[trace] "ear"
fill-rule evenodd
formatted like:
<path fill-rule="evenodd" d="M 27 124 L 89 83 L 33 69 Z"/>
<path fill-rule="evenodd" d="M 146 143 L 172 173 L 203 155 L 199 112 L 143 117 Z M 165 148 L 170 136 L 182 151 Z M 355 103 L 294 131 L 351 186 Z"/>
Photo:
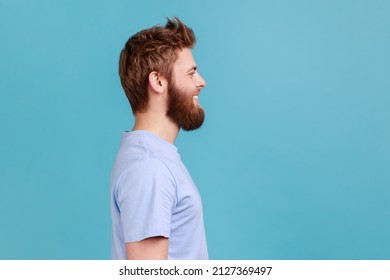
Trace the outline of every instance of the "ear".
<path fill-rule="evenodd" d="M 154 92 L 158 93 L 162 93 L 164 92 L 165 80 L 160 73 L 154 71 L 149 74 L 149 85 Z"/>

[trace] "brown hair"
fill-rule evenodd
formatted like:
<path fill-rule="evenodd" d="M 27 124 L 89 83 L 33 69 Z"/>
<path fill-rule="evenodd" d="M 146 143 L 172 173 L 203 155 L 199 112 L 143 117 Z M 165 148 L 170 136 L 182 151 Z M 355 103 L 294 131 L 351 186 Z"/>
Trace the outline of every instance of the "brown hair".
<path fill-rule="evenodd" d="M 148 103 L 148 78 L 150 73 L 155 71 L 161 74 L 170 82 L 173 63 L 177 60 L 177 51 L 185 47 L 192 48 L 195 44 L 196 40 L 193 31 L 183 23 L 176 17 L 172 19 L 168 18 L 165 27 L 161 26 L 156 26 L 141 31 L 132 36 L 126 43 L 120 55 L 119 64 L 119 74 L 122 86 L 134 112 L 145 110 Z"/>

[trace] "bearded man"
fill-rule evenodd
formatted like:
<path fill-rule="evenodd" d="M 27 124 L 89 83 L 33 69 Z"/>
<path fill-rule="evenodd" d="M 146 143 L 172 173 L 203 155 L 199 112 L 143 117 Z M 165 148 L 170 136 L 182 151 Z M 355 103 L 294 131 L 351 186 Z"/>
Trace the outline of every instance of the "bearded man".
<path fill-rule="evenodd" d="M 119 72 L 121 83 L 131 106 L 135 120 L 133 131 L 123 133 L 120 148 L 113 169 L 111 181 L 112 251 L 112 259 L 208 259 L 207 247 L 204 227 L 201 197 L 190 175 L 182 162 L 174 142 L 181 128 L 188 131 L 197 129 L 202 125 L 205 115 L 197 97 L 206 84 L 198 72 L 191 50 L 196 42 L 193 31 L 177 18 L 168 19 L 166 26 L 157 26 L 138 32 L 128 40 L 120 55 Z"/>

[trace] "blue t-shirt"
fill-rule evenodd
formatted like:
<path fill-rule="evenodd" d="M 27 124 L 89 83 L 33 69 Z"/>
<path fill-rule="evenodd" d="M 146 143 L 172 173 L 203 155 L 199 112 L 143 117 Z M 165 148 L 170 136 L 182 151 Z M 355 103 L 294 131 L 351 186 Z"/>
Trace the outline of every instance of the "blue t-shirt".
<path fill-rule="evenodd" d="M 190 175 L 182 162 L 176 147 L 170 143 L 147 131 L 138 130 L 123 133 L 121 144 L 114 166 L 111 181 L 112 249 L 112 259 L 127 259 L 126 242 L 137 242 L 149 237 L 162 236 L 169 238 L 168 247 L 168 259 L 208 259 L 207 247 L 204 227 L 202 205 L 200 195 Z"/>

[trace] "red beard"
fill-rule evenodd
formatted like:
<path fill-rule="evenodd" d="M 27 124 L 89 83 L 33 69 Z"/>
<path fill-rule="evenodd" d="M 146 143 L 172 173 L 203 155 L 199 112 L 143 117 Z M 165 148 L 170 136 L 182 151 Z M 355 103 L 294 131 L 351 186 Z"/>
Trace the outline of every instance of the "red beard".
<path fill-rule="evenodd" d="M 168 107 L 167 116 L 173 120 L 180 128 L 186 131 L 189 131 L 197 129 L 203 124 L 205 116 L 205 112 L 199 105 L 195 105 L 193 99 L 193 95 L 186 92 L 177 88 L 173 81 L 170 81 L 168 89 Z"/>

